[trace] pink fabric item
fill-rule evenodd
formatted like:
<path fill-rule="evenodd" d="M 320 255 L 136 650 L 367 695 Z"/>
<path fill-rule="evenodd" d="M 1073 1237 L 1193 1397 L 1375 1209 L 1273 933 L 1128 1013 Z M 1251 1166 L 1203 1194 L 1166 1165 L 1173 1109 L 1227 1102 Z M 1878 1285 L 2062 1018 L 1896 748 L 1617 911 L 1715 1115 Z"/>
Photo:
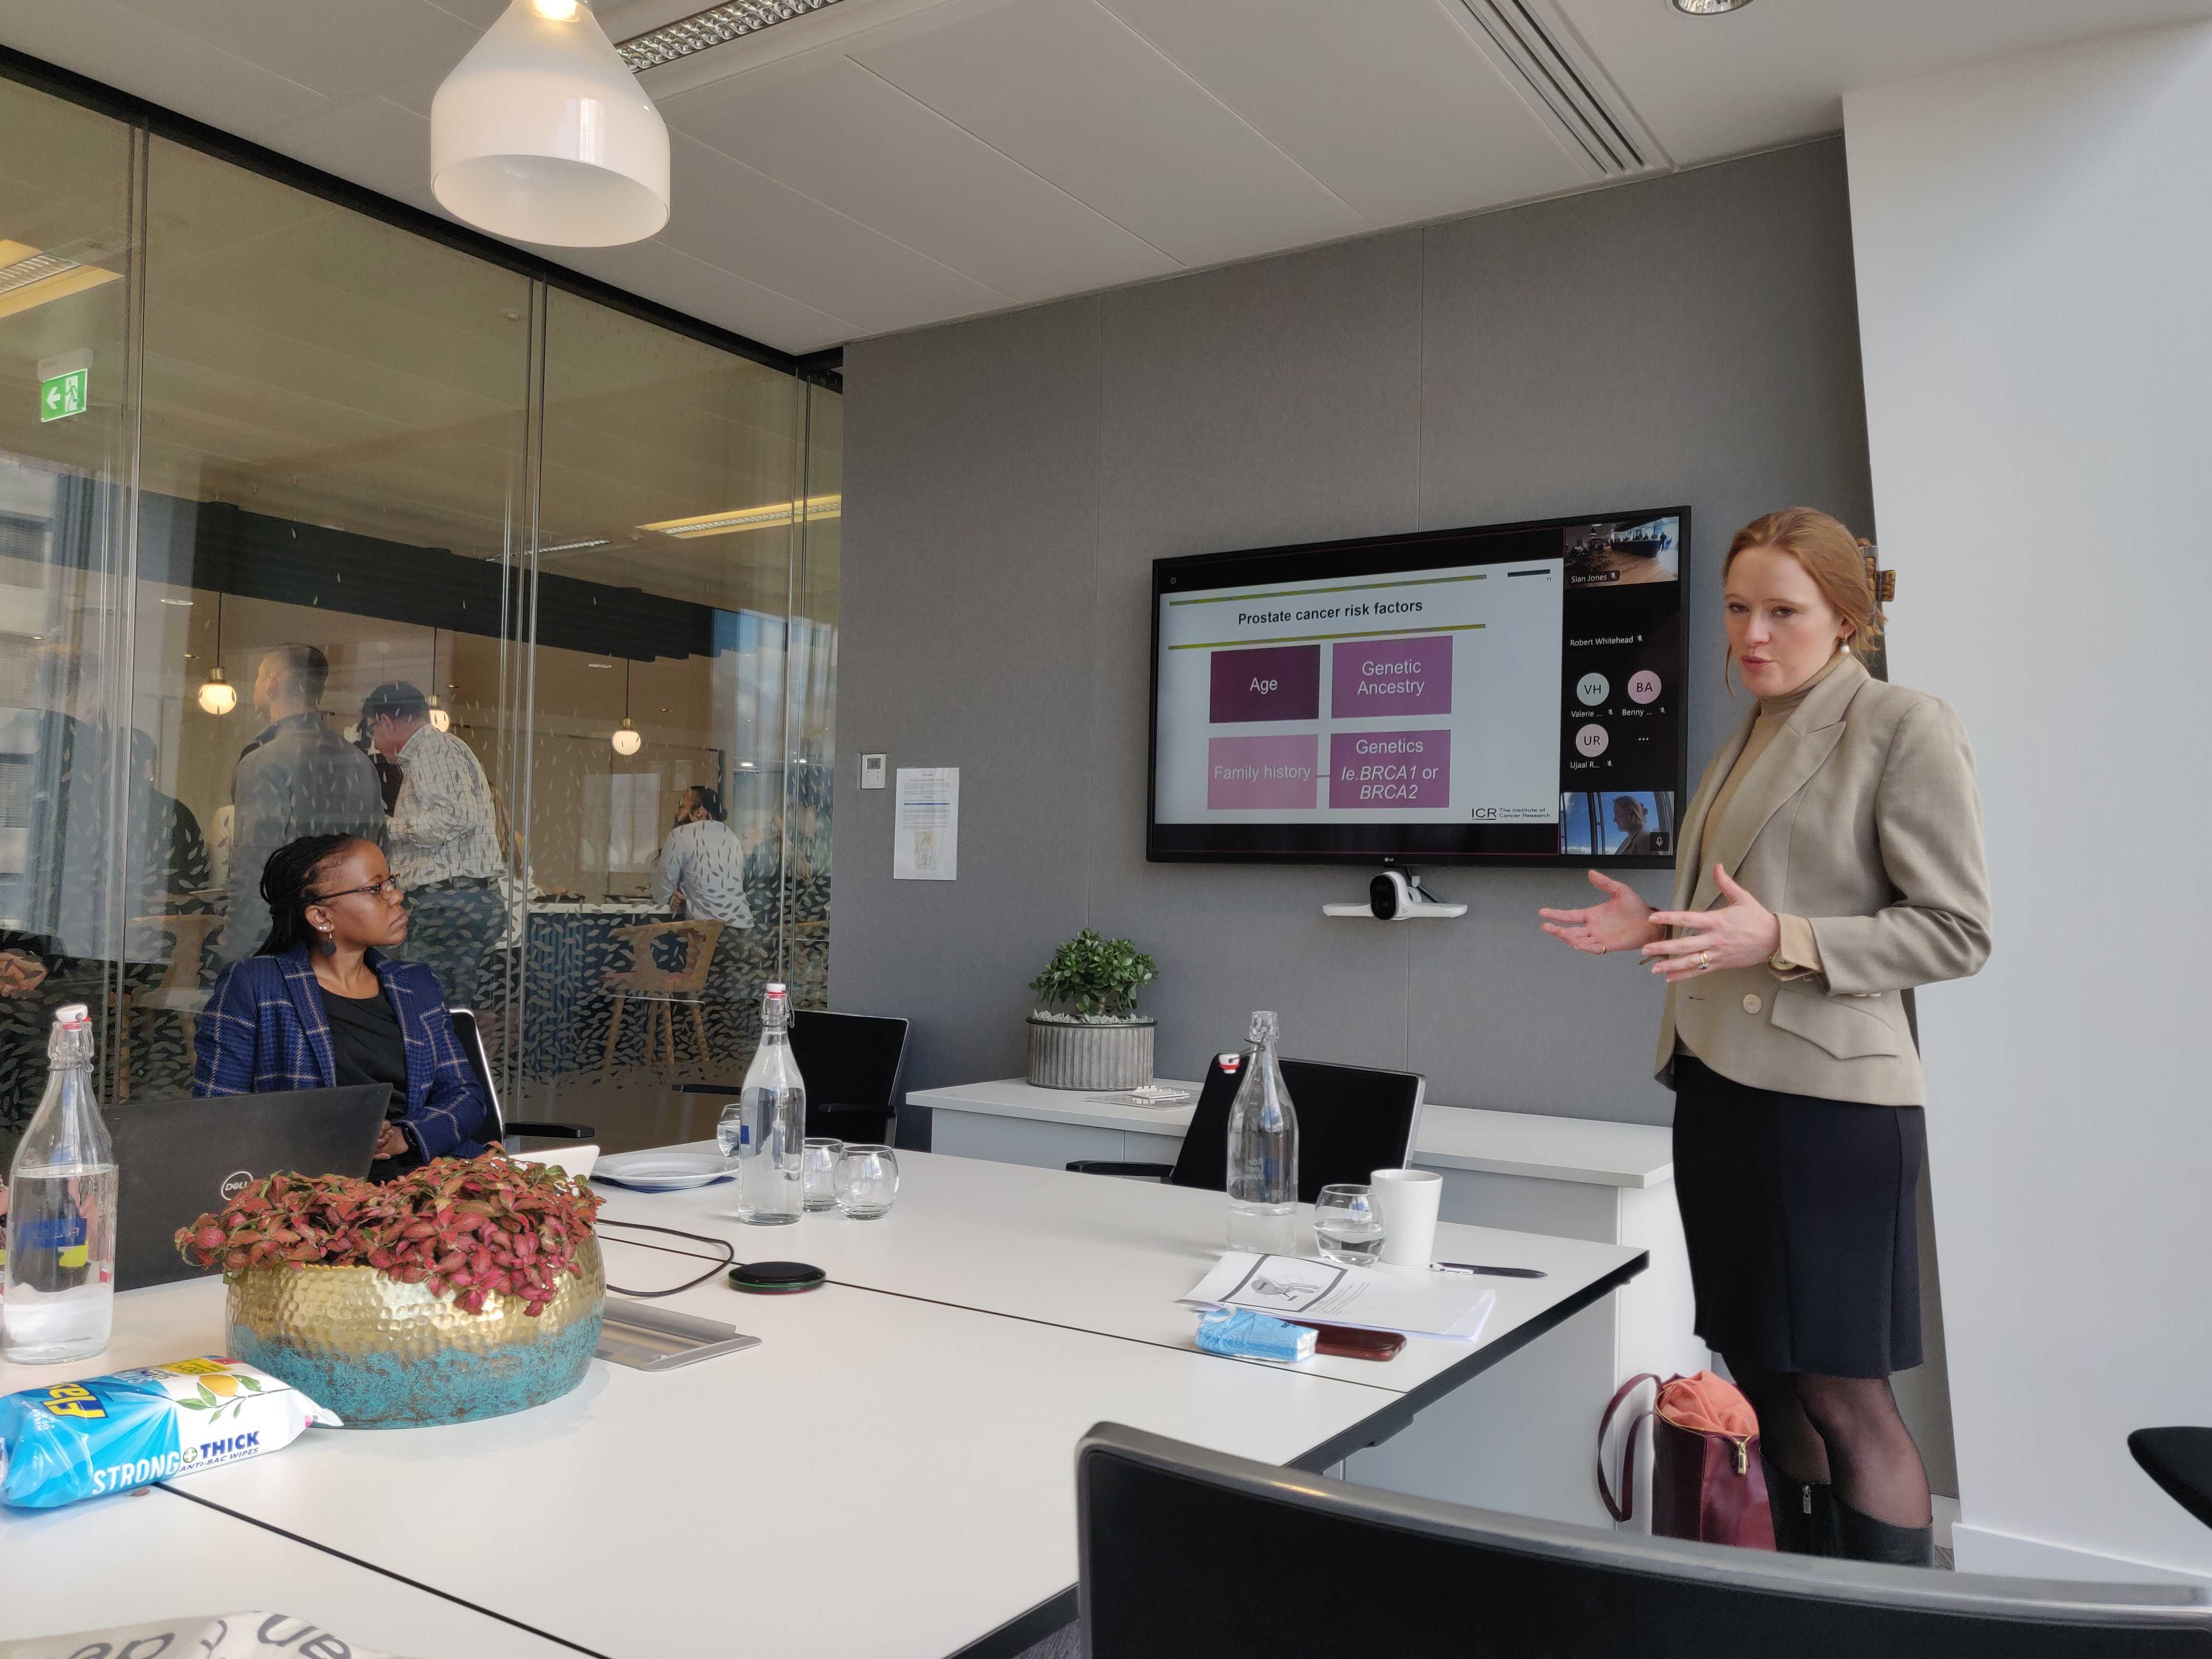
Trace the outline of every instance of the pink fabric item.
<path fill-rule="evenodd" d="M 1682 1428 L 1744 1439 L 1759 1433 L 1756 1414 L 1745 1395 L 1730 1382 L 1705 1370 L 1689 1376 L 1671 1378 L 1660 1390 L 1656 1407 L 1658 1414 Z"/>

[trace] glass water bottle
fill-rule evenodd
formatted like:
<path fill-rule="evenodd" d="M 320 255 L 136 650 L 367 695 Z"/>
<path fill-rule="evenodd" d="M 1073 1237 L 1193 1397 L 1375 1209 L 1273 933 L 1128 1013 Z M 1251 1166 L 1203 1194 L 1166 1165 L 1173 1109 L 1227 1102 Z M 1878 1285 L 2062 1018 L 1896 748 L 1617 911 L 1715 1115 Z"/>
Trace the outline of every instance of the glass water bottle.
<path fill-rule="evenodd" d="M 775 1225 L 798 1222 L 804 1208 L 803 1146 L 805 1119 L 805 1089 L 788 1041 L 790 1011 L 786 985 L 769 983 L 763 1000 L 761 1042 L 744 1080 L 738 1103 L 726 1116 L 720 1138 L 724 1155 L 734 1159 L 737 1168 L 737 1212 L 740 1220 L 750 1224 Z M 727 1117 L 735 1115 L 734 1133 Z"/>
<path fill-rule="evenodd" d="M 1229 1246 L 1232 1249 L 1283 1255 L 1298 1254 L 1298 1129 L 1294 1109 L 1275 1054 L 1279 1025 L 1273 1011 L 1258 1011 L 1251 1015 L 1242 1079 L 1232 1105 L 1228 1135 Z"/>
<path fill-rule="evenodd" d="M 4 1286 L 0 1286 L 0 1352 L 12 1364 L 63 1363 L 97 1355 L 108 1346 L 112 1320 L 118 1176 L 112 1142 L 100 1115 L 91 1081 L 94 1034 L 85 1004 L 69 1004 L 58 1010 L 49 1043 L 50 1073 L 43 1099 L 15 1152 L 10 1173 Z"/>

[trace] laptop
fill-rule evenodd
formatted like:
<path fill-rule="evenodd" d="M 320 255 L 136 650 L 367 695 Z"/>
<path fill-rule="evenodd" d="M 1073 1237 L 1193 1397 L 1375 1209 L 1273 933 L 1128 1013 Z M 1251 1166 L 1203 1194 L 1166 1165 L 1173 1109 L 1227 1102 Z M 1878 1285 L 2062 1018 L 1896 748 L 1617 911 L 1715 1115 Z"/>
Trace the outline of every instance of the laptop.
<path fill-rule="evenodd" d="M 214 1212 L 250 1184 L 277 1171 L 367 1176 L 384 1122 L 390 1088 L 378 1084 L 310 1091 L 133 1102 L 106 1106 L 101 1111 L 114 1146 L 118 1172 L 116 1287 L 126 1291 L 212 1273 L 189 1263 L 175 1247 L 174 1234 L 204 1213 Z"/>

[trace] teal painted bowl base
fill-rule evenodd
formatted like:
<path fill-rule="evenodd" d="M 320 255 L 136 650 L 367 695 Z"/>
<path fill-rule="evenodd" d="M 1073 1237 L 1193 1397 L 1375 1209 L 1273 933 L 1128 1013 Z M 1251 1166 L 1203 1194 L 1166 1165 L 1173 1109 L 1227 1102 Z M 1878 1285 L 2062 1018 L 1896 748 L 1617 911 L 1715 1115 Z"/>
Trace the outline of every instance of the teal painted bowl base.
<path fill-rule="evenodd" d="M 554 1336 L 491 1350 L 456 1348 L 410 1355 L 311 1353 L 284 1344 L 263 1342 L 240 1324 L 229 1327 L 228 1355 L 279 1378 L 337 1414 L 349 1428 L 404 1428 L 464 1423 L 508 1414 L 556 1400 L 579 1386 L 599 1343 L 602 1318 L 597 1309 Z"/>

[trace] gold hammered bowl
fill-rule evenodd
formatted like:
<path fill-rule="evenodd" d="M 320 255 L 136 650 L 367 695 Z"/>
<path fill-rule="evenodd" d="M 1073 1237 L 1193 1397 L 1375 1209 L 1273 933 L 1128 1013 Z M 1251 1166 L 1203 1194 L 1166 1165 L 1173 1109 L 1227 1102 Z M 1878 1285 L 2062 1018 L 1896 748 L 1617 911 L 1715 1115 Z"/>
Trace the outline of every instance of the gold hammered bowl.
<path fill-rule="evenodd" d="M 228 1278 L 228 1353 L 289 1382 L 356 1427 L 400 1427 L 461 1422 L 504 1414 L 556 1399 L 580 1382 L 599 1340 L 605 1282 L 596 1239 L 589 1239 L 579 1253 L 580 1273 L 564 1275 L 555 1297 L 533 1318 L 516 1297 L 495 1295 L 480 1313 L 469 1314 L 422 1285 L 400 1283 L 372 1268 L 316 1265 L 254 1268 Z"/>

